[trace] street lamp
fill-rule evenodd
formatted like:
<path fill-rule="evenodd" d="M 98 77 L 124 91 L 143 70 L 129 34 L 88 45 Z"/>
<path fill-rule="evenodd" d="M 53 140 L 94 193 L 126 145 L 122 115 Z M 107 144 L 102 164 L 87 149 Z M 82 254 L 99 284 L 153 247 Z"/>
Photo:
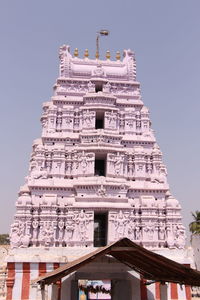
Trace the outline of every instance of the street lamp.
<path fill-rule="evenodd" d="M 99 40 L 100 36 L 108 36 L 109 35 L 109 31 L 104 29 L 105 30 L 99 30 L 101 31 L 97 32 L 96 43 L 96 59 L 100 58 L 99 57 Z"/>

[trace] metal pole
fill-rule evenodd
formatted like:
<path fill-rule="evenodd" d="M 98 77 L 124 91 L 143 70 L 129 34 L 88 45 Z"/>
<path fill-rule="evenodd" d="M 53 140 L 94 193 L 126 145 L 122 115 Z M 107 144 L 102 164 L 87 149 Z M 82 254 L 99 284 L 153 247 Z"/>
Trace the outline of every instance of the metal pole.
<path fill-rule="evenodd" d="M 99 59 L 99 33 L 97 33 L 96 42 L 96 59 Z"/>
<path fill-rule="evenodd" d="M 109 31 L 107 30 L 99 30 L 101 31 L 97 32 L 96 43 L 96 59 L 99 59 L 99 55 L 100 57 L 99 52 L 99 40 L 100 36 L 108 36 L 109 35 Z"/>

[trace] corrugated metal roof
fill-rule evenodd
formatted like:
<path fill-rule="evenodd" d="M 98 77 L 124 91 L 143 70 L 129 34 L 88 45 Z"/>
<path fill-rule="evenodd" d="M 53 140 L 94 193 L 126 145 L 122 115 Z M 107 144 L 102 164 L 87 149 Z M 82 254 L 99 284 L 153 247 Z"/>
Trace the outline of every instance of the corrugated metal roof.
<path fill-rule="evenodd" d="M 165 257 L 148 250 L 134 243 L 127 238 L 124 238 L 107 246 L 99 248 L 98 249 L 51 272 L 47 273 L 32 282 L 39 283 L 50 284 L 73 272 L 78 270 L 81 267 L 104 255 L 108 254 L 112 256 L 122 263 L 126 265 L 137 272 L 143 275 L 144 279 L 151 280 L 162 282 L 174 282 L 176 283 L 194 286 L 200 286 L 200 272 L 199 272 L 188 267 L 173 261 Z"/>

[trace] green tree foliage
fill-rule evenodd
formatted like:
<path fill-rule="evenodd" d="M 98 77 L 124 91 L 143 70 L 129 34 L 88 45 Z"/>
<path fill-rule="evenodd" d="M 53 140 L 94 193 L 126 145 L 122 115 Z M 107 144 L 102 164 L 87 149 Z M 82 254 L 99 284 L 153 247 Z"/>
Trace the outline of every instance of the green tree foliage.
<path fill-rule="evenodd" d="M 200 211 L 196 210 L 198 211 L 195 211 L 195 213 L 192 213 L 192 215 L 194 219 L 194 221 L 189 224 L 189 230 L 194 234 L 200 234 Z"/>
<path fill-rule="evenodd" d="M 0 245 L 8 245 L 9 243 L 9 235 L 7 234 L 0 234 Z"/>

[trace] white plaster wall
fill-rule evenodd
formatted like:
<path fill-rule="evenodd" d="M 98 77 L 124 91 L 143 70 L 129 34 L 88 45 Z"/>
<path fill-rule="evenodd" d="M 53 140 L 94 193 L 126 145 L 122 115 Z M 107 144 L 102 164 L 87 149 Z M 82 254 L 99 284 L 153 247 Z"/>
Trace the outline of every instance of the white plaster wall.
<path fill-rule="evenodd" d="M 193 251 L 194 259 L 195 266 L 197 270 L 200 270 L 200 235 L 194 234 L 191 237 L 191 243 Z"/>

